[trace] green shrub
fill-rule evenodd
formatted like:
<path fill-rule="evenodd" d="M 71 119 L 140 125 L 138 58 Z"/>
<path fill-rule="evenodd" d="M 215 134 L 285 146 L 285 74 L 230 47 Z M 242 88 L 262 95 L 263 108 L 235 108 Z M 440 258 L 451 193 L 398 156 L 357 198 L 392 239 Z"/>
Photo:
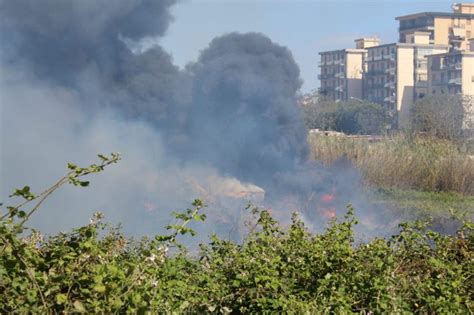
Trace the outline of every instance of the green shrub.
<path fill-rule="evenodd" d="M 444 235 L 431 231 L 421 222 L 401 224 L 401 233 L 389 239 L 374 239 L 368 243 L 354 244 L 353 226 L 357 223 L 351 207 L 342 221 L 331 221 L 323 234 L 311 234 L 295 213 L 289 228 L 281 228 L 267 210 L 249 207 L 255 219 L 251 231 L 240 244 L 212 236 L 208 244 L 201 245 L 199 253 L 191 254 L 178 240 L 180 234 L 195 234 L 187 225 L 190 221 L 206 219 L 201 213 L 204 204 L 198 200 L 193 203 L 193 207 L 182 213 L 175 213 L 178 224 L 167 226 L 171 233 L 137 241 L 126 238 L 119 230 L 102 223 L 100 215 L 94 216 L 88 225 L 44 239 L 37 231 L 26 232 L 25 219 L 31 212 L 23 212 L 24 206 L 32 204 L 33 210 L 44 194 L 34 195 L 27 189 L 20 189 L 15 194 L 26 199 L 23 204 L 7 208 L 8 212 L 0 219 L 0 313 L 241 313 L 281 312 L 302 313 L 468 313 L 473 311 L 473 223 L 466 221 L 456 235 Z M 72 183 L 81 185 L 78 177 L 101 170 L 105 163 L 90 169 L 73 166 Z"/>

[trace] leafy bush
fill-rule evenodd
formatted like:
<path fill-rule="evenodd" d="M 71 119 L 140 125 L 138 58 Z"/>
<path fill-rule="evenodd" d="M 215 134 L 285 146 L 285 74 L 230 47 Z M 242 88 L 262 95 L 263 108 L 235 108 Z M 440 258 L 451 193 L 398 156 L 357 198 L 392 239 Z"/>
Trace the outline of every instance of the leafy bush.
<path fill-rule="evenodd" d="M 379 134 L 383 133 L 387 121 L 385 111 L 381 105 L 372 103 L 357 101 L 352 101 L 348 102 L 330 102 L 312 103 L 303 107 L 305 124 L 310 129 L 317 129 L 338 131 L 350 134 Z"/>
<path fill-rule="evenodd" d="M 206 219 L 201 213 L 204 204 L 197 199 L 185 213 L 175 213 L 178 224 L 167 226 L 171 233 L 137 241 L 129 240 L 117 229 L 102 223 L 101 216 L 97 215 L 85 226 L 44 239 L 38 232 L 33 231 L 25 238 L 23 205 L 40 199 L 23 188 L 16 193 L 25 198 L 25 203 L 15 207 L 10 207 L 0 222 L 0 313 L 33 313 L 159 313 L 178 312 L 201 313 L 276 312 L 347 313 L 351 312 L 370 313 L 467 313 L 473 310 L 473 223 L 466 222 L 456 235 L 442 235 L 429 230 L 421 221 L 401 225 L 401 232 L 390 239 L 375 239 L 368 243 L 354 244 L 353 226 L 357 223 L 351 207 L 342 221 L 331 221 L 325 233 L 318 235 L 310 233 L 295 213 L 289 228 L 284 229 L 273 219 L 269 211 L 248 207 L 255 219 L 251 231 L 241 244 L 211 236 L 210 243 L 201 245 L 198 253 L 192 255 L 178 240 L 179 235 L 195 233 L 185 226 L 191 221 Z M 81 176 L 87 169 L 75 167 Z"/>

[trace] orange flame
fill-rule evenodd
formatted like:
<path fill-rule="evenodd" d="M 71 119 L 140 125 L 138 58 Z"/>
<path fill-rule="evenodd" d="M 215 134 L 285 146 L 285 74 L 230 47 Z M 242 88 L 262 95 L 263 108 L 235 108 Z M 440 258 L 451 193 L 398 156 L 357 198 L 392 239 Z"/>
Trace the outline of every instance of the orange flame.
<path fill-rule="evenodd" d="M 335 194 L 325 194 L 321 196 L 320 200 L 326 203 L 328 203 L 334 201 L 335 197 Z"/>

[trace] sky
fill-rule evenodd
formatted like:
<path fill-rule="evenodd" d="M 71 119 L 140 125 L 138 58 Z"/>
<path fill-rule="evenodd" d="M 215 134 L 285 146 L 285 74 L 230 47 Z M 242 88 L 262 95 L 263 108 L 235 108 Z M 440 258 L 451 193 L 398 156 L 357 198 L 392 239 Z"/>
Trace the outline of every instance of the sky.
<path fill-rule="evenodd" d="M 216 36 L 231 32 L 262 32 L 274 41 L 289 48 L 300 68 L 303 81 L 302 93 L 319 87 L 317 63 L 319 59 L 318 52 L 323 51 L 354 47 L 354 39 L 364 36 L 378 35 L 383 43 L 396 42 L 398 37 L 396 16 L 428 11 L 449 12 L 453 1 L 425 0 L 379 0 L 375 1 L 337 0 L 328 1 L 312 0 L 301 1 L 295 0 L 183 0 L 171 9 L 176 19 L 170 26 L 165 37 L 161 40 L 161 44 L 173 55 L 174 63 L 182 67 L 196 59 L 200 51 L 206 48 L 210 41 Z"/>

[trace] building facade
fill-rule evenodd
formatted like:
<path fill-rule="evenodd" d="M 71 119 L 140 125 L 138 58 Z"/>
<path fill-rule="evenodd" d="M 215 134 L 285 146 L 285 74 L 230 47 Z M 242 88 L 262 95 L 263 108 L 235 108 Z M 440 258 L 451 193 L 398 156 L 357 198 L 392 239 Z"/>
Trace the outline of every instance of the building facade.
<path fill-rule="evenodd" d="M 458 95 L 462 97 L 465 112 L 464 117 L 463 128 L 468 129 L 473 128 L 474 118 L 474 45 L 472 45 L 472 51 L 451 51 L 447 53 L 428 56 L 429 75 L 428 90 L 430 95 Z"/>
<path fill-rule="evenodd" d="M 362 49 L 346 49 L 342 50 L 329 51 L 320 53 L 320 73 L 319 77 L 321 84 L 319 92 L 322 99 L 328 101 L 346 101 L 353 97 L 362 98 L 363 89 L 362 78 L 364 63 L 364 59 L 366 51 Z"/>
<path fill-rule="evenodd" d="M 371 102 L 383 104 L 393 118 L 398 116 L 395 121 L 402 127 L 408 125 L 410 109 L 414 101 L 425 96 L 428 91 L 428 75 L 427 56 L 436 53 L 440 53 L 448 51 L 448 46 L 427 44 L 425 40 L 427 35 L 425 34 L 418 40 L 414 34 L 414 43 L 410 44 L 404 43 L 395 43 L 376 46 L 367 49 L 366 66 L 366 71 L 364 75 L 364 98 Z"/>
<path fill-rule="evenodd" d="M 455 46 L 461 50 L 469 50 L 469 39 L 474 36 L 474 3 L 461 3 L 452 5 L 452 12 L 425 12 L 398 17 L 395 19 L 399 21 L 399 43 L 410 43 L 410 37 L 407 35 L 416 31 L 428 32 L 429 36 L 429 44 L 435 44 Z"/>
<path fill-rule="evenodd" d="M 428 89 L 430 95 L 442 94 L 463 95 L 474 96 L 474 51 L 454 51 L 452 52 L 428 56 L 429 72 L 429 84 Z"/>
<path fill-rule="evenodd" d="M 323 52 L 320 53 L 321 80 L 320 95 L 323 100 L 342 101 L 353 99 L 365 99 L 371 102 L 383 104 L 393 118 L 392 128 L 407 126 L 410 120 L 410 109 L 415 101 L 427 95 L 438 93 L 451 93 L 470 96 L 474 95 L 474 62 L 474 3 L 461 3 L 452 5 L 452 12 L 445 13 L 433 12 L 426 12 L 397 17 L 400 24 L 399 31 L 399 42 L 381 45 L 378 39 L 373 37 L 356 39 L 356 49 L 347 49 Z"/>

